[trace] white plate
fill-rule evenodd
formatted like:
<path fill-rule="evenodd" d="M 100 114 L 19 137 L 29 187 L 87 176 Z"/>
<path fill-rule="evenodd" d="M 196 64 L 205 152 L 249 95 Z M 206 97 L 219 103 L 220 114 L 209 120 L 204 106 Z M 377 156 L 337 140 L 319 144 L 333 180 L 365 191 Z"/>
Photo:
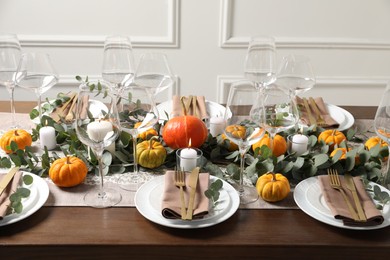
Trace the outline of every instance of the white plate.
<path fill-rule="evenodd" d="M 101 101 L 95 100 L 89 100 L 89 107 L 90 111 L 94 116 L 99 114 L 102 110 L 106 112 L 108 111 L 107 106 L 102 103 Z M 40 117 L 37 117 L 32 120 L 33 123 L 38 124 L 40 123 L 39 118 Z M 46 112 L 41 115 L 47 115 L 51 114 L 48 112 Z M 33 108 L 38 110 L 38 106 L 37 106 Z M 50 103 L 54 102 L 54 100 L 51 100 Z M 41 105 L 42 107 L 46 102 Z"/>
<path fill-rule="evenodd" d="M 341 131 L 346 130 L 353 126 L 354 122 L 354 118 L 352 114 L 346 110 L 342 108 L 335 105 L 330 104 L 326 104 L 329 113 L 332 118 L 339 123 L 339 127 L 337 129 Z"/>
<path fill-rule="evenodd" d="M 3 220 L 0 220 L 0 226 L 8 225 L 22 220 L 28 217 L 34 213 L 42 207 L 46 201 L 49 195 L 49 188 L 46 182 L 40 177 L 36 175 L 27 172 L 23 172 L 23 176 L 25 175 L 29 175 L 33 177 L 33 182 L 31 185 L 27 185 L 23 184 L 22 187 L 28 188 L 31 192 L 29 197 L 23 200 L 22 199 L 23 209 L 20 214 L 11 214 L 4 217 Z"/>
<path fill-rule="evenodd" d="M 210 101 L 206 100 L 206 108 L 208 113 L 210 117 L 223 117 L 225 112 L 225 107 L 215 102 Z M 159 114 L 160 120 L 166 120 L 168 119 L 166 115 L 167 114 L 170 116 L 172 109 L 172 100 L 171 100 L 163 102 L 157 105 L 157 107 Z"/>
<path fill-rule="evenodd" d="M 221 223 L 233 215 L 238 209 L 240 202 L 239 196 L 237 192 L 230 184 L 223 180 L 223 187 L 220 191 L 220 197 L 215 208 L 211 208 L 208 214 L 201 219 L 189 221 L 178 219 L 167 219 L 162 216 L 161 203 L 161 198 L 164 186 L 164 176 L 158 176 L 141 186 L 136 193 L 134 199 L 136 208 L 144 217 L 153 222 L 161 225 L 174 228 L 187 229 L 203 228 Z M 209 176 L 211 181 L 215 181 L 217 178 L 213 176 Z"/>
<path fill-rule="evenodd" d="M 300 209 L 310 216 L 321 222 L 337 227 L 341 228 L 359 230 L 365 230 L 378 229 L 386 227 L 390 225 L 390 205 L 386 204 L 382 212 L 384 218 L 384 222 L 380 225 L 363 227 L 348 226 L 344 225 L 342 220 L 336 219 L 334 218 L 323 197 L 319 183 L 318 177 L 311 177 L 302 181 L 295 187 L 294 194 L 294 199 Z M 382 191 L 384 191 L 390 194 L 390 191 L 383 187 L 379 185 Z"/>

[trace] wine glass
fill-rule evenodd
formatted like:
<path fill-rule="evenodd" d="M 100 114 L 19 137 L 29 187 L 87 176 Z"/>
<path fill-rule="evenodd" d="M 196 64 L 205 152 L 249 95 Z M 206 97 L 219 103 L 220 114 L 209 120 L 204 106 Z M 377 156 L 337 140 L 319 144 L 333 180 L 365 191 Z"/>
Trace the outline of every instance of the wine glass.
<path fill-rule="evenodd" d="M 241 81 L 232 84 L 230 89 L 225 111 L 224 118 L 226 125 L 224 133 L 230 141 L 238 145 L 240 156 L 240 177 L 239 182 L 236 188 L 240 196 L 240 204 L 247 204 L 256 201 L 258 198 L 258 193 L 254 187 L 245 186 L 243 180 L 245 160 L 245 156 L 250 146 L 260 140 L 264 136 L 264 131 L 261 127 L 261 125 L 264 120 L 263 97 L 261 92 L 256 88 L 254 83 L 246 81 Z"/>
<path fill-rule="evenodd" d="M 132 80 L 135 72 L 135 66 L 132 48 L 131 42 L 129 38 L 125 36 L 116 35 L 112 36 L 108 36 L 105 41 L 104 48 L 104 52 L 102 74 L 103 79 L 115 85 L 115 89 L 118 89 L 128 82 Z"/>
<path fill-rule="evenodd" d="M 136 191 L 143 182 L 145 177 L 143 173 L 139 171 L 137 159 L 137 136 L 141 133 L 153 127 L 159 121 L 159 114 L 153 98 L 148 89 L 134 84 L 123 86 L 118 97 L 117 105 L 119 114 L 121 127 L 123 131 L 131 135 L 133 147 L 132 146 L 133 160 L 133 172 L 124 173 L 118 180 L 120 187 L 126 190 Z"/>
<path fill-rule="evenodd" d="M 17 127 L 17 123 L 15 119 L 14 92 L 15 84 L 15 76 L 20 58 L 21 54 L 21 48 L 17 36 L 13 34 L 0 34 L 0 85 L 5 86 L 10 96 L 10 106 L 12 117 L 12 127 Z"/>
<path fill-rule="evenodd" d="M 142 55 L 142 56 L 137 67 L 134 79 L 135 84 L 148 88 L 153 96 L 155 96 L 172 85 L 174 81 L 174 77 L 171 71 L 166 55 L 162 53 L 147 53 Z"/>
<path fill-rule="evenodd" d="M 283 58 L 277 76 L 278 84 L 283 87 L 292 91 L 295 96 L 299 94 L 303 93 L 309 90 L 314 86 L 315 82 L 315 78 L 311 64 L 309 58 L 303 55 L 289 55 Z"/>
<path fill-rule="evenodd" d="M 120 131 L 120 124 L 116 104 L 116 99 L 110 92 L 111 88 L 110 83 L 103 81 L 91 81 L 83 83 L 79 86 L 79 91 L 76 109 L 76 118 L 75 125 L 76 133 L 80 141 L 89 147 L 93 152 L 98 162 L 100 182 L 100 186 L 96 189 L 94 189 L 85 194 L 84 199 L 86 205 L 97 208 L 105 208 L 113 206 L 117 204 L 121 201 L 121 194 L 116 190 L 104 187 L 104 179 L 102 157 L 104 149 L 111 145 L 119 135 Z M 85 107 L 84 100 L 90 100 L 89 105 Z"/>
<path fill-rule="evenodd" d="M 285 131 L 295 126 L 299 118 L 297 107 L 293 99 L 292 91 L 287 91 L 281 87 L 275 84 L 271 84 L 262 90 L 264 97 L 264 102 L 265 118 L 263 128 L 269 133 L 270 137 L 270 148 L 273 153 L 273 141 L 276 134 L 280 132 Z"/>
<path fill-rule="evenodd" d="M 275 41 L 273 37 L 263 36 L 257 36 L 251 38 L 247 52 L 245 62 L 244 74 L 247 79 L 255 82 L 256 87 L 259 88 L 265 87 L 275 81 Z"/>
<path fill-rule="evenodd" d="M 39 120 L 41 121 L 42 116 L 41 101 L 41 95 L 47 91 L 58 82 L 59 77 L 57 73 L 54 68 L 49 55 L 45 53 L 24 53 L 21 57 L 17 71 L 16 76 L 16 84 L 21 87 L 26 89 L 31 90 L 36 94 L 38 101 Z"/>
<path fill-rule="evenodd" d="M 389 81 L 384 92 L 376 113 L 374 121 L 374 125 L 375 131 L 380 138 L 384 141 L 390 144 L 390 83 Z M 389 173 L 390 167 L 389 168 L 390 162 L 390 156 L 388 156 L 387 164 L 382 171 L 382 175 L 379 179 L 379 183 L 383 186 L 389 189 L 390 187 L 390 177 Z M 390 146 L 388 146 L 389 152 L 390 154 Z"/>

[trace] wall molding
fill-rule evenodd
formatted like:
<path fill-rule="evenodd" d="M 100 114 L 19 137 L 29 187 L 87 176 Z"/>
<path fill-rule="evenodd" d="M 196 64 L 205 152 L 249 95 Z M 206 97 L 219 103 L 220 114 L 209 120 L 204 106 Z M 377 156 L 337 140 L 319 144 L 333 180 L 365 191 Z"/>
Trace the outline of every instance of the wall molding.
<path fill-rule="evenodd" d="M 291 48 L 326 49 L 361 49 L 384 50 L 390 49 L 390 41 L 376 41 L 364 39 L 346 38 L 322 38 L 300 37 L 275 37 L 275 40 L 277 48 Z M 219 46 L 222 48 L 247 48 L 251 36 L 244 36 L 240 37 L 234 36 L 232 32 L 233 12 L 233 0 L 221 0 L 220 9 L 220 22 L 219 31 L 220 29 Z"/>
<path fill-rule="evenodd" d="M 91 36 L 79 35 L 33 35 L 21 34 L 17 36 L 22 46 L 31 47 L 103 47 L 106 35 L 95 35 Z M 168 30 L 167 35 L 161 37 L 149 36 L 131 36 L 132 46 L 138 48 L 179 48 L 179 0 L 167 0 L 168 14 L 168 19 L 167 24 Z"/>

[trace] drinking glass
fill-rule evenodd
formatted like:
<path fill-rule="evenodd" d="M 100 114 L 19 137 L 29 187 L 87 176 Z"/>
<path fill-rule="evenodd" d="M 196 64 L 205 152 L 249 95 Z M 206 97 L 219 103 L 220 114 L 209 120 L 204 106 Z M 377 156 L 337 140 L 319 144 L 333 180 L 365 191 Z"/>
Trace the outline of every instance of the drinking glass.
<path fill-rule="evenodd" d="M 309 58 L 303 55 L 289 55 L 283 58 L 277 76 L 279 86 L 281 86 L 292 91 L 295 96 L 303 93 L 309 90 L 314 86 L 315 82 L 315 78 Z"/>
<path fill-rule="evenodd" d="M 49 55 L 45 53 L 24 53 L 21 57 L 17 71 L 16 76 L 16 84 L 21 87 L 32 91 L 36 94 L 38 101 L 39 120 L 41 121 L 42 116 L 41 101 L 41 95 L 47 91 L 53 86 L 57 83 L 59 78 L 57 73 L 54 68 Z"/>
<path fill-rule="evenodd" d="M 137 159 L 137 136 L 141 133 L 153 127 L 159 121 L 159 114 L 153 98 L 148 89 L 134 84 L 130 84 L 121 88 L 117 103 L 122 131 L 126 132 L 131 135 L 133 147 L 132 146 L 133 158 L 133 170 L 134 171 L 122 174 L 118 181 L 120 187 L 126 190 L 136 191 L 140 185 L 144 181 L 143 177 L 145 177 L 143 173 L 139 171 Z"/>
<path fill-rule="evenodd" d="M 125 36 L 116 35 L 112 36 L 108 36 L 105 41 L 104 48 L 104 52 L 102 74 L 103 79 L 115 85 L 115 89 L 118 89 L 128 82 L 132 80 L 135 72 L 135 66 L 132 48 L 131 42 L 129 38 Z"/>
<path fill-rule="evenodd" d="M 105 208 L 113 206 L 117 204 L 121 201 L 121 194 L 116 190 L 104 187 L 104 179 L 102 157 L 104 149 L 111 145 L 119 135 L 120 131 L 120 126 L 115 97 L 110 92 L 111 88 L 110 83 L 103 81 L 91 81 L 83 83 L 79 86 L 79 91 L 76 109 L 76 118 L 75 125 L 76 133 L 80 141 L 89 147 L 93 152 L 98 162 L 100 182 L 100 186 L 86 193 L 84 197 L 84 202 L 89 206 L 97 208 Z M 93 100 L 93 106 L 91 101 L 87 107 L 83 103 L 84 100 Z"/>
<path fill-rule="evenodd" d="M 243 81 L 232 83 L 229 93 L 224 118 L 226 125 L 224 133 L 230 141 L 238 145 L 240 156 L 240 177 L 238 185 L 235 187 L 240 194 L 240 204 L 247 204 L 256 201 L 258 198 L 258 193 L 254 187 L 245 186 L 243 180 L 245 160 L 245 156 L 250 146 L 260 140 L 264 136 L 264 131 L 261 127 L 264 120 L 263 97 L 261 92 L 255 86 L 253 82 Z"/>
<path fill-rule="evenodd" d="M 5 86 L 10 96 L 10 106 L 12 117 L 12 127 L 17 127 L 17 123 L 15 119 L 14 92 L 15 84 L 15 76 L 20 58 L 21 54 L 21 48 L 17 36 L 13 34 L 0 34 L 0 85 Z"/>
<path fill-rule="evenodd" d="M 152 95 L 155 96 L 159 93 L 166 89 L 173 84 L 174 78 L 169 65 L 166 55 L 162 53 L 147 53 L 142 55 L 142 56 L 137 67 L 134 79 L 135 84 L 148 88 Z"/>
<path fill-rule="evenodd" d="M 376 134 L 384 141 L 390 144 L 390 83 L 389 81 L 384 92 L 376 113 L 374 121 L 374 126 Z M 390 168 L 390 156 L 388 156 L 387 165 L 382 165 L 385 167 L 382 171 L 382 176 L 380 176 L 379 181 L 380 184 L 388 189 L 390 188 L 390 176 L 389 172 Z M 389 154 L 390 152 L 390 145 L 389 148 Z"/>
<path fill-rule="evenodd" d="M 250 39 L 245 61 L 245 65 L 244 72 L 246 79 L 255 82 L 256 88 L 262 88 L 270 84 L 275 81 L 275 41 L 273 37 L 263 36 L 265 37 L 257 36 Z"/>

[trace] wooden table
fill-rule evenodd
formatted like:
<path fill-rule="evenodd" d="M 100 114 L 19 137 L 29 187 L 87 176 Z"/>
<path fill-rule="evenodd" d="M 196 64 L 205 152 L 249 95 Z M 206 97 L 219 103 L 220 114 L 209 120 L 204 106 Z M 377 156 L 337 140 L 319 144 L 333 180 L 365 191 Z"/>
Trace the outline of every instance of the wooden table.
<path fill-rule="evenodd" d="M 368 231 L 358 231 L 336 228 L 322 223 L 310 217 L 300 210 L 239 210 L 228 220 L 215 226 L 202 229 L 188 230 L 173 229 L 157 225 L 147 220 L 134 208 L 95 209 L 87 207 L 44 207 L 25 220 L 0 228 L 0 254 L 3 259 L 39 258 L 44 259 L 76 258 L 81 259 L 139 259 L 186 259 L 191 258 L 202 259 L 277 259 L 281 258 L 292 259 L 298 258 L 303 259 L 388 259 L 390 252 L 390 228 Z M 376 107 L 347 107 L 357 118 L 372 118 L 375 113 Z"/>

